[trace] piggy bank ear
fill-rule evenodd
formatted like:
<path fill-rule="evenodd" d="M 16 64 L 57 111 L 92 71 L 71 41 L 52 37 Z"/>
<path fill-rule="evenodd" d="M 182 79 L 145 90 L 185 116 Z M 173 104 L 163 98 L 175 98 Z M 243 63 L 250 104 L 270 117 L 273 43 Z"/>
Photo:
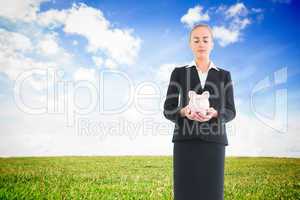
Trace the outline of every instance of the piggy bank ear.
<path fill-rule="evenodd" d="M 189 99 L 190 98 L 192 98 L 195 94 L 196 96 L 196 92 L 191 90 L 188 92 Z"/>
<path fill-rule="evenodd" d="M 203 97 L 208 98 L 209 98 L 209 94 L 210 96 L 209 91 L 204 91 L 202 94 Z"/>

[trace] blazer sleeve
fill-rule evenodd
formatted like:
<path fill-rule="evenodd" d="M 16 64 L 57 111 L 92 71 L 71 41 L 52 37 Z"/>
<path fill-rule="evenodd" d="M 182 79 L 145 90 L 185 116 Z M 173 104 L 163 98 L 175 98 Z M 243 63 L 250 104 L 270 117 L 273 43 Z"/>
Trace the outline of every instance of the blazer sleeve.
<path fill-rule="evenodd" d="M 167 119 L 177 124 L 178 123 L 180 118 L 181 118 L 180 111 L 181 107 L 179 106 L 178 105 L 179 98 L 181 87 L 180 83 L 179 82 L 179 73 L 178 68 L 176 68 L 172 71 L 168 87 L 167 92 L 166 98 L 164 104 L 164 109 L 163 113 L 166 118 Z"/>
<path fill-rule="evenodd" d="M 230 72 L 227 72 L 225 78 L 223 91 L 222 98 L 222 106 L 220 112 L 221 121 L 226 123 L 234 119 L 236 115 L 236 112 L 234 100 L 234 94 L 232 81 Z"/>

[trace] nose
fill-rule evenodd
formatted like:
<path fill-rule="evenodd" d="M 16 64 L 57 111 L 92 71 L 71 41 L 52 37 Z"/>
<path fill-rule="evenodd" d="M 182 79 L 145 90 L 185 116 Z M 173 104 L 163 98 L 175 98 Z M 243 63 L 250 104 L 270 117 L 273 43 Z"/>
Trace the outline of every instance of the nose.
<path fill-rule="evenodd" d="M 199 41 L 198 46 L 199 47 L 203 47 L 205 43 L 203 41 Z"/>

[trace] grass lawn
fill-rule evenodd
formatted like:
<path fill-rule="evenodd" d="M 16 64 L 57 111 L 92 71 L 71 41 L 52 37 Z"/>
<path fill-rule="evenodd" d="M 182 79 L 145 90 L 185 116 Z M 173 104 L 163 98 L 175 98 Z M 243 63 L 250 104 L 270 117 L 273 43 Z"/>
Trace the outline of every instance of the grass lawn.
<path fill-rule="evenodd" d="M 13 158 L 0 158 L 0 199 L 102 199 L 106 200 L 119 199 L 172 199 L 172 157 L 168 156 L 126 156 L 122 157 L 96 156 L 91 157 L 85 156 L 79 157 L 35 157 Z M 227 157 L 225 165 L 225 199 L 231 200 L 240 199 L 300 199 L 300 159 L 292 158 L 262 158 L 240 157 Z"/>

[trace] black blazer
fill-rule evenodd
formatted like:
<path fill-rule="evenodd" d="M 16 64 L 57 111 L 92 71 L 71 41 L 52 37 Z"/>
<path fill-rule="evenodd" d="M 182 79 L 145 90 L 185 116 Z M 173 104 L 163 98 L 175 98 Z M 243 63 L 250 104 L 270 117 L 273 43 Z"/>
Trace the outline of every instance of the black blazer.
<path fill-rule="evenodd" d="M 234 96 L 232 82 L 230 72 L 220 68 L 217 70 L 211 67 L 208 73 L 204 88 L 202 89 L 196 66 L 184 66 L 180 67 L 177 67 L 172 71 L 170 80 L 164 105 L 164 109 L 163 113 L 165 117 L 175 123 L 172 141 L 173 142 L 189 139 L 201 139 L 214 142 L 221 143 L 227 146 L 228 142 L 225 123 L 230 121 L 235 118 L 236 113 L 234 101 Z M 200 95 L 204 91 L 209 91 L 210 95 L 209 99 L 210 107 L 212 107 L 218 111 L 218 118 L 213 118 L 206 122 L 202 122 L 191 120 L 185 117 L 182 117 L 179 112 L 181 108 L 185 107 L 189 103 L 188 90 L 193 90 Z"/>

